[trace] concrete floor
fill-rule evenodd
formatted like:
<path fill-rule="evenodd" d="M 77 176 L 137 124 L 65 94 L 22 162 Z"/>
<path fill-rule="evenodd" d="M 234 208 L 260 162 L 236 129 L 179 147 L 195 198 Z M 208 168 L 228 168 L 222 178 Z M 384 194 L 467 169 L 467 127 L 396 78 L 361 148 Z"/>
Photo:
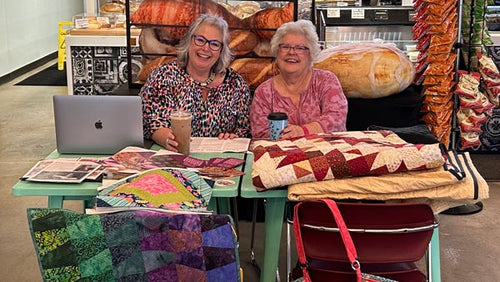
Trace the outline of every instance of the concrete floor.
<path fill-rule="evenodd" d="M 41 278 L 27 223 L 26 212 L 27 207 L 47 207 L 47 199 L 43 197 L 13 197 L 10 189 L 23 174 L 37 162 L 55 149 L 55 140 L 53 124 L 52 95 L 63 95 L 67 93 L 67 87 L 27 86 L 14 86 L 18 81 L 38 70 L 34 70 L 26 75 L 0 86 L 0 169 L 0 275 L 2 281 L 41 281 Z M 490 182 L 490 199 L 484 201 L 484 210 L 477 214 L 464 216 L 439 215 L 440 231 L 442 281 L 500 281 L 500 189 L 500 182 Z M 250 262 L 250 232 L 251 224 L 247 221 L 240 221 L 240 261 L 245 273 L 244 281 L 257 281 L 258 274 Z M 258 222 L 255 243 L 255 248 L 258 262 L 262 253 L 263 224 Z M 280 272 L 283 282 L 285 275 L 285 256 L 284 240 L 282 240 L 282 250 L 280 254 Z M 81 202 L 69 201 L 65 203 L 65 208 L 81 211 Z M 51 62 L 40 68 L 47 67 L 55 62 Z"/>

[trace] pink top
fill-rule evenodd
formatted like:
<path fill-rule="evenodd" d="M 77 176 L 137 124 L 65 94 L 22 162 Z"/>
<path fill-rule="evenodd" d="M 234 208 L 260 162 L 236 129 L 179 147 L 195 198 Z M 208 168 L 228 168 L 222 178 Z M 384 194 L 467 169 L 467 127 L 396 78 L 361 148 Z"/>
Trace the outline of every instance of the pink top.
<path fill-rule="evenodd" d="M 346 120 L 348 108 L 347 100 L 344 94 L 338 79 L 332 72 L 318 69 L 313 69 L 312 77 L 308 88 L 300 95 L 300 107 L 296 108 L 290 98 L 281 96 L 274 87 L 273 78 L 269 79 L 261 84 L 255 91 L 250 111 L 250 119 L 252 135 L 253 138 L 268 138 L 269 136 L 267 115 L 271 112 L 284 112 L 288 114 L 288 124 L 301 125 L 316 121 L 319 123 L 325 132 L 346 131 Z"/>

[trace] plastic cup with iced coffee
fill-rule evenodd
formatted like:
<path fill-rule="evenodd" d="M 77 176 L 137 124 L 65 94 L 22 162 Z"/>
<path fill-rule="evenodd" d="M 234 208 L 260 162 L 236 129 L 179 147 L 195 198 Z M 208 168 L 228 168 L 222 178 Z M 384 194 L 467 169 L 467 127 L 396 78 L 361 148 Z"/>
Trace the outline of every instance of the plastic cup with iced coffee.
<path fill-rule="evenodd" d="M 170 115 L 171 123 L 171 129 L 175 137 L 175 140 L 178 144 L 177 148 L 178 152 L 188 156 L 190 152 L 190 142 L 192 127 L 191 129 L 192 113 L 180 110 L 179 111 L 175 111 Z"/>

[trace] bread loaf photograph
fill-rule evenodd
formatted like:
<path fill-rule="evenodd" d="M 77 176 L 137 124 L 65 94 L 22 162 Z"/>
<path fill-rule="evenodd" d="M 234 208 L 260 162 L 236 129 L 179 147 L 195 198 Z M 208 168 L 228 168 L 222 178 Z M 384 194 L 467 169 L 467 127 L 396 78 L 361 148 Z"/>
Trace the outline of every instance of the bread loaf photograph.
<path fill-rule="evenodd" d="M 234 60 L 229 66 L 239 73 L 247 83 L 252 91 L 263 82 L 276 74 L 276 71 L 273 64 L 273 59 L 263 58 L 240 58 Z"/>
<path fill-rule="evenodd" d="M 370 99 L 388 96 L 399 92 L 405 89 L 412 83 L 415 73 L 413 65 L 403 51 L 397 48 L 394 44 L 388 43 L 373 43 L 356 43 L 337 46 L 321 51 L 320 55 L 313 67 L 332 71 L 340 80 L 345 95 L 350 98 L 366 98 Z"/>
<path fill-rule="evenodd" d="M 274 34 L 274 31 L 264 30 L 265 29 L 276 29 L 284 23 L 289 22 L 293 20 L 293 13 L 294 7 L 293 2 L 288 2 L 285 6 L 280 8 L 276 7 L 268 8 L 260 11 L 248 17 L 243 20 L 244 25 L 252 29 L 263 39 L 270 40 Z"/>
<path fill-rule="evenodd" d="M 131 15 L 131 22 L 136 23 L 171 25 L 175 27 L 165 27 L 161 28 L 165 37 L 169 39 L 171 44 L 177 44 L 186 32 L 187 28 L 180 28 L 174 26 L 189 26 L 199 15 L 204 13 L 223 17 L 228 23 L 229 27 L 242 27 L 242 23 L 240 19 L 221 5 L 211 0 L 176 0 L 168 1 L 144 0 L 135 13 Z"/>

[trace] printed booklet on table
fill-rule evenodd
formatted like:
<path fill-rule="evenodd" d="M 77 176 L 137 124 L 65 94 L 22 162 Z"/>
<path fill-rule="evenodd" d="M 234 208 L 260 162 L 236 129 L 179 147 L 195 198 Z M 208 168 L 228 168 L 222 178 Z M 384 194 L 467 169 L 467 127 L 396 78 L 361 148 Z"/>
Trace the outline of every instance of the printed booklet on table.
<path fill-rule="evenodd" d="M 190 151 L 191 153 L 204 152 L 247 152 L 251 139 L 247 138 L 221 139 L 216 138 L 218 137 L 191 137 Z"/>

